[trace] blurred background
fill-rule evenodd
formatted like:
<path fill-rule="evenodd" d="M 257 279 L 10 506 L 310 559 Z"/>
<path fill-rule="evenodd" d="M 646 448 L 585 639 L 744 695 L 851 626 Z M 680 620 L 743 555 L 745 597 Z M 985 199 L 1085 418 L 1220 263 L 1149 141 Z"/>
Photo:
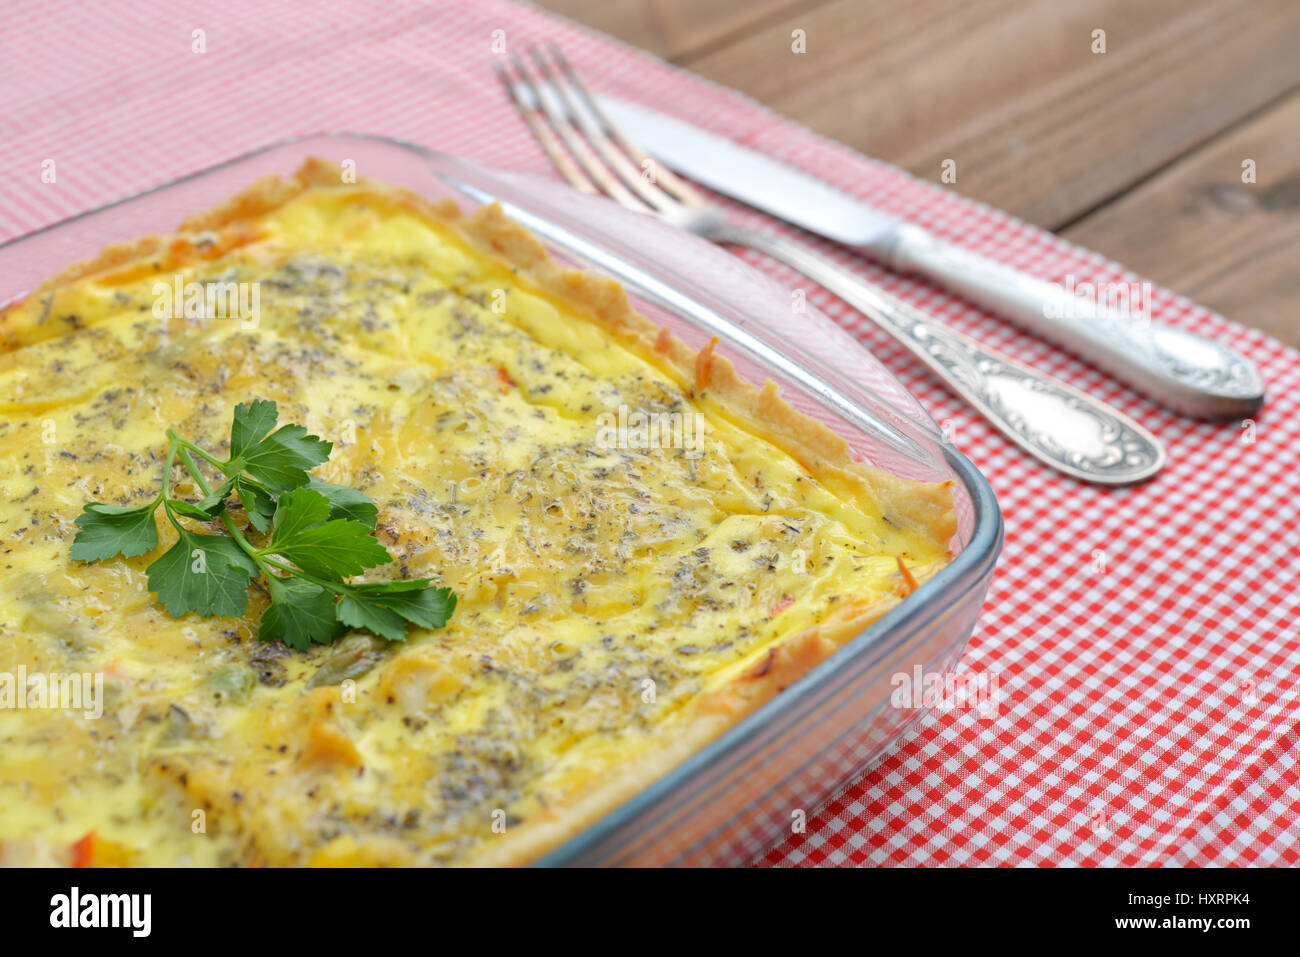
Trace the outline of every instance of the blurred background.
<path fill-rule="evenodd" d="M 835 140 L 937 182 L 949 168 L 948 186 L 1087 246 L 1233 319 L 1300 346 L 1300 2 L 1293 0 L 693 0 L 544 0 L 539 4 L 743 93 Z"/>

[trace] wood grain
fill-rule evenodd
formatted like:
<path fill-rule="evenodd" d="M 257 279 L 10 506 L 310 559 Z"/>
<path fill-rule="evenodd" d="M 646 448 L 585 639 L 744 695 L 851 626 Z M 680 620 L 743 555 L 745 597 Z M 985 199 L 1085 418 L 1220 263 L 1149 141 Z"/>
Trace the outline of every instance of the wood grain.
<path fill-rule="evenodd" d="M 1089 246 L 1235 319 L 1300 346 L 1300 147 L 1300 0 L 802 0 L 542 0 L 544 5 L 757 98 L 782 114 L 862 151 L 937 181 L 945 159 L 956 162 L 956 189 Z M 1258 183 L 1241 183 L 1241 160 L 1256 159 Z M 791 33 L 805 30 L 807 53 L 792 52 Z M 1096 29 L 1105 30 L 1106 53 L 1092 52 Z"/>
<path fill-rule="evenodd" d="M 1051 229 L 1074 220 L 1283 93 L 1300 87 L 1300 8 L 1294 0 L 1094 0 L 1064 4 L 1056 0 L 913 0 L 907 3 L 841 0 L 783 18 L 718 51 L 682 60 L 690 69 L 759 98 L 777 110 L 861 151 L 897 163 L 926 178 L 938 179 L 944 159 L 956 161 L 957 190 Z M 808 53 L 792 55 L 790 33 L 796 27 L 807 31 Z M 1091 53 L 1093 29 L 1106 30 L 1106 53 Z"/>
<path fill-rule="evenodd" d="M 667 59 L 678 61 L 727 43 L 779 16 L 816 6 L 818 0 L 647 0 L 547 0 L 540 5 Z"/>
<path fill-rule="evenodd" d="M 1300 94 L 1295 94 L 1224 137 L 1178 161 L 1175 165 L 1062 234 L 1117 260 L 1140 273 L 1246 325 L 1264 330 L 1292 345 L 1300 346 Z M 1242 162 L 1254 159 L 1257 183 L 1242 183 Z"/>

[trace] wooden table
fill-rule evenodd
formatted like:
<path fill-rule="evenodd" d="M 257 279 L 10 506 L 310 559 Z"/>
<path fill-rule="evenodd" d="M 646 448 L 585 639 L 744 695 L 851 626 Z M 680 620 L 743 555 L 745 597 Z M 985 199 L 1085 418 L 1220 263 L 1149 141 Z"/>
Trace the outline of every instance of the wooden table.
<path fill-rule="evenodd" d="M 939 182 L 945 159 L 955 161 L 956 189 L 1087 246 L 1238 321 L 1300 346 L 1300 0 L 542 0 L 542 4 L 737 90 L 838 141 Z M 806 53 L 793 53 L 795 30 L 804 30 Z"/>

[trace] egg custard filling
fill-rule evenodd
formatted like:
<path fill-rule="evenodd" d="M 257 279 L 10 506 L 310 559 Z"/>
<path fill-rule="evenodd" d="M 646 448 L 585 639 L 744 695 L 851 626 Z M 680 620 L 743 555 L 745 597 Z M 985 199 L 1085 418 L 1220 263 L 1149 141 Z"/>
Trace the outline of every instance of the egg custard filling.
<path fill-rule="evenodd" d="M 173 865 L 512 864 L 533 861 L 638 792 L 855 636 L 947 563 L 956 520 L 948 486 L 907 481 L 856 463 L 843 439 L 784 403 L 774 386 L 752 388 L 710 344 L 698 352 L 633 311 L 617 283 L 559 267 L 532 236 L 491 206 L 464 217 L 453 207 L 370 182 L 343 185 L 337 166 L 314 160 L 289 179 L 269 179 L 166 236 L 141 238 L 71 268 L 0 314 L 0 861 L 12 864 Z M 396 558 L 368 578 L 429 578 L 459 599 L 448 625 L 391 642 L 361 630 L 304 651 L 257 639 L 267 595 L 256 586 L 242 618 L 171 617 L 149 592 L 144 570 L 177 536 L 164 521 L 155 553 L 86 564 L 69 557 L 76 519 L 86 501 L 138 506 L 157 494 L 170 427 L 214 450 L 228 450 L 231 408 L 260 397 L 335 446 L 317 477 L 362 491 L 379 505 L 376 535 Z M 88 677 L 80 708 L 37 692 L 69 676 Z M 215 288 L 248 310 L 219 318 L 190 294 Z M 201 498 L 177 468 L 174 487 Z"/>

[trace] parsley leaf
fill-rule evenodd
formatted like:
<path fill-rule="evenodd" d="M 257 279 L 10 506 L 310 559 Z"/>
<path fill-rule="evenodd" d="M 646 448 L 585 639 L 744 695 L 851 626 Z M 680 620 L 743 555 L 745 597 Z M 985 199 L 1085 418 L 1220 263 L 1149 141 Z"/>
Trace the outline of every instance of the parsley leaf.
<path fill-rule="evenodd" d="M 361 573 L 368 568 L 393 561 L 387 549 L 371 535 L 368 527 L 359 522 L 345 519 L 328 520 L 331 510 L 330 502 L 322 493 L 309 488 L 300 488 L 281 495 L 275 516 L 275 524 L 271 542 L 266 551 L 280 555 L 310 574 L 334 580 Z"/>
<path fill-rule="evenodd" d="M 364 627 L 390 640 L 405 640 L 407 621 L 427 629 L 442 628 L 446 623 L 456 606 L 456 598 L 449 588 L 432 588 L 428 579 L 417 579 L 354 584 L 348 586 L 336 609 L 339 620 L 353 627 Z"/>
<path fill-rule="evenodd" d="M 327 460 L 333 446 L 296 424 L 277 427 L 278 411 L 275 402 L 259 399 L 235 406 L 230 438 L 231 458 L 225 462 L 168 429 L 170 447 L 160 495 L 153 502 L 135 508 L 89 502 L 78 517 L 71 557 L 83 562 L 143 554 L 158 548 L 159 538 L 154 514 L 161 503 L 178 540 L 147 567 L 149 588 L 173 618 L 192 612 L 205 616 L 235 617 L 246 613 L 250 579 L 264 578 L 273 599 L 262 617 L 259 639 L 281 641 L 301 650 L 332 641 L 349 627 L 366 628 L 390 640 L 404 640 L 408 626 L 442 628 L 457 605 L 451 590 L 433 586 L 429 579 L 349 583 L 346 579 L 394 559 L 374 535 L 379 507 L 361 492 L 312 477 L 307 470 Z M 179 461 L 205 495 L 197 504 L 170 497 L 173 468 Z M 224 507 L 231 494 L 237 497 L 253 527 L 271 537 L 261 549 L 250 543 Z M 204 522 L 221 521 L 229 535 L 197 533 L 181 523 L 181 518 Z M 196 456 L 224 475 L 214 489 L 197 466 Z"/>
<path fill-rule="evenodd" d="M 333 444 L 309 434 L 301 425 L 286 425 L 271 433 L 278 419 L 278 406 L 273 400 L 256 399 L 235 407 L 230 437 L 231 458 L 220 466 L 227 477 L 196 506 L 200 509 L 215 514 L 226 498 L 233 493 L 239 498 L 252 525 L 259 531 L 267 531 L 274 511 L 273 494 L 286 491 L 306 485 L 310 479 L 307 470 L 328 460 Z"/>
<path fill-rule="evenodd" d="M 185 501 L 175 499 L 167 501 L 172 510 L 186 517 L 201 521 L 211 521 L 218 509 L 212 506 L 206 508 L 202 507 L 202 503 L 194 504 Z"/>
<path fill-rule="evenodd" d="M 301 531 L 290 540 L 273 546 L 273 550 L 310 574 L 333 580 L 360 574 L 368 568 L 388 563 L 394 560 L 385 547 L 370 535 L 370 530 L 360 523 L 349 520 L 334 520 Z"/>
<path fill-rule="evenodd" d="M 436 629 L 444 626 L 456 607 L 456 597 L 449 588 L 441 587 L 434 588 L 428 579 L 418 579 L 387 582 L 360 583 L 349 586 L 348 593 L 369 604 L 392 612 L 421 628 Z"/>
<path fill-rule="evenodd" d="M 199 512 L 206 512 L 209 517 L 214 516 L 222 510 L 225 499 L 232 494 L 236 495 L 243 506 L 250 523 L 259 531 L 264 532 L 269 529 L 276 505 L 272 492 L 264 485 L 246 475 L 238 474 L 225 480 L 203 499 L 194 506 Z"/>
<path fill-rule="evenodd" d="M 196 504 L 197 509 L 214 515 L 221 512 L 225 498 L 233 491 L 238 476 L 226 479 L 226 480 Z"/>
<path fill-rule="evenodd" d="M 228 536 L 199 534 L 178 527 L 178 541 L 147 568 L 149 589 L 157 593 L 159 602 L 175 618 L 192 611 L 205 616 L 236 617 L 243 614 L 247 605 L 249 579 L 258 573 L 258 565 Z"/>
<path fill-rule="evenodd" d="M 347 487 L 324 482 L 313 476 L 307 487 L 324 495 L 331 504 L 330 518 L 346 518 L 360 522 L 373 530 L 377 525 L 378 508 L 375 502 L 362 493 Z"/>
<path fill-rule="evenodd" d="M 352 628 L 364 628 L 392 641 L 404 640 L 406 633 L 406 623 L 402 616 L 367 599 L 351 594 L 345 594 L 339 601 L 336 608 L 337 619 Z"/>
<path fill-rule="evenodd" d="M 268 580 L 273 601 L 263 614 L 258 637 L 262 641 L 282 640 L 291 646 L 306 651 L 313 641 L 327 645 L 344 630 L 335 613 L 335 597 L 319 586 L 305 580 L 273 576 Z"/>
<path fill-rule="evenodd" d="M 328 460 L 333 444 L 308 433 L 301 425 L 285 425 L 250 446 L 228 463 L 232 472 L 244 471 L 274 492 L 284 492 L 307 484 L 310 478 L 306 470 Z"/>
<path fill-rule="evenodd" d="M 130 557 L 147 553 L 157 547 L 159 540 L 154 514 L 161 499 L 156 499 L 147 505 L 132 507 L 115 506 L 92 502 L 84 506 L 75 523 L 80 529 L 76 535 L 71 550 L 71 558 L 81 561 L 94 561 L 110 558 L 118 554 Z"/>
<path fill-rule="evenodd" d="M 249 403 L 235 405 L 232 424 L 230 444 L 231 460 L 238 459 L 248 447 L 266 437 L 275 426 L 278 419 L 278 406 L 273 400 L 256 399 Z"/>
<path fill-rule="evenodd" d="M 233 490 L 239 499 L 251 524 L 260 532 L 266 532 L 270 527 L 277 503 L 269 489 L 244 475 L 234 479 Z"/>
<path fill-rule="evenodd" d="M 322 494 L 308 488 L 300 488 L 283 494 L 279 498 L 274 517 L 274 528 L 271 545 L 278 546 L 290 542 L 301 532 L 326 522 L 330 515 L 330 502 Z"/>

